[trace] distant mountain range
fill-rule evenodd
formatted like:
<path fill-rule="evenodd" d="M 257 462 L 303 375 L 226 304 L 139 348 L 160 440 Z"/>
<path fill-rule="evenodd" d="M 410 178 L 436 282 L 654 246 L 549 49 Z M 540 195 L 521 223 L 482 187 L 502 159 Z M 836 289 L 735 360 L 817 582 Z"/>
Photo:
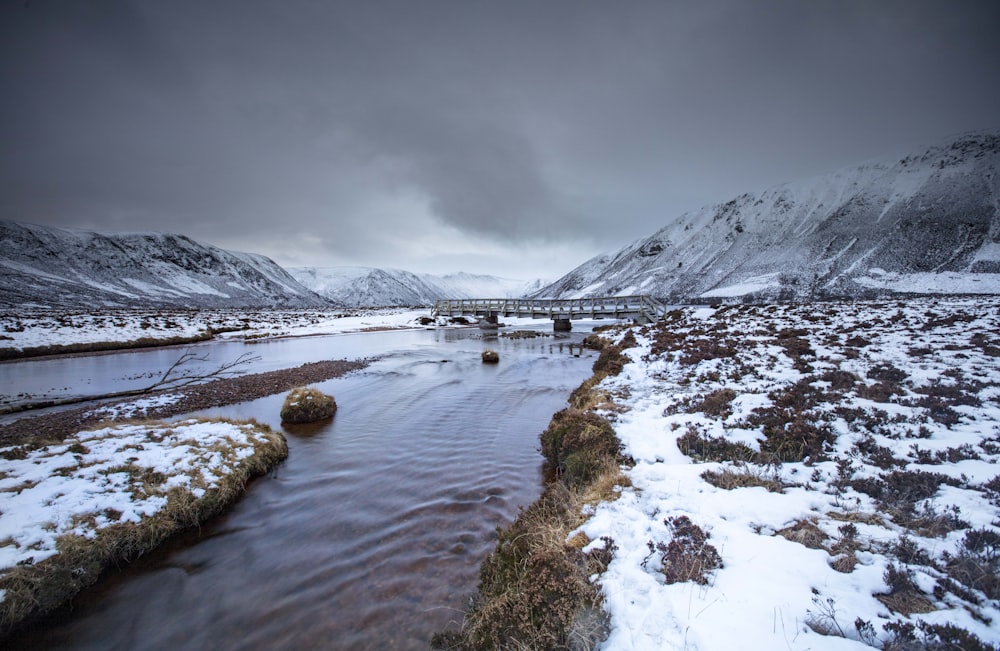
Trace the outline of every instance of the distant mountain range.
<path fill-rule="evenodd" d="M 181 235 L 153 233 L 107 235 L 73 229 L 63 229 L 0 220 L 0 307 L 116 308 L 121 307 L 357 307 L 426 306 L 441 298 L 501 297 L 520 296 L 539 289 L 543 283 L 460 273 L 442 276 L 420 275 L 400 270 L 353 267 L 297 268 L 286 270 L 264 256 L 229 251 L 199 243 Z"/>
<path fill-rule="evenodd" d="M 29 306 L 75 308 L 152 306 L 213 307 L 425 306 L 440 298 L 537 296 L 562 298 L 647 293 L 669 302 L 797 300 L 876 297 L 897 294 L 1000 294 L 1000 132 L 969 133 L 898 159 L 875 161 L 804 181 L 779 186 L 681 215 L 656 233 L 612 253 L 597 256 L 550 285 L 463 273 L 437 276 L 392 269 L 345 267 L 283 269 L 264 256 L 222 250 L 179 235 L 152 233 L 107 235 L 0 220 L 0 308 Z"/>
<path fill-rule="evenodd" d="M 202 244 L 180 235 L 153 233 L 106 235 L 74 229 L 62 229 L 0 220 L 0 305 L 76 308 L 156 306 L 195 307 L 316 307 L 326 304 L 324 300 L 298 283 L 283 269 L 266 257 L 254 254 L 233 252 Z"/>
<path fill-rule="evenodd" d="M 346 306 L 407 306 L 428 305 L 439 299 L 474 298 L 499 298 L 524 296 L 541 288 L 544 283 L 538 280 L 528 281 L 499 278 L 494 276 L 457 273 L 445 275 L 415 274 L 404 270 L 357 267 L 294 267 L 287 270 L 301 284 L 334 304 Z"/>
<path fill-rule="evenodd" d="M 799 300 L 872 297 L 896 293 L 1000 293 L 1000 131 L 967 134 L 898 159 L 871 162 L 801 182 L 782 185 L 682 215 L 657 232 L 615 252 L 597 256 L 535 294 L 551 298 L 648 293 L 670 302 L 717 300 Z"/>

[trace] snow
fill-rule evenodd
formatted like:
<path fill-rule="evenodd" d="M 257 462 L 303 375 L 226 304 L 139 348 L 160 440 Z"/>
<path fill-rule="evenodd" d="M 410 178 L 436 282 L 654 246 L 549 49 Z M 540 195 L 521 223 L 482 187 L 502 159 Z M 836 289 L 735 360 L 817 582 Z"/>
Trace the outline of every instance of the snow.
<path fill-rule="evenodd" d="M 326 302 L 299 284 L 283 269 L 267 258 L 254 254 L 226 251 L 210 245 L 197 243 L 181 235 L 146 233 L 103 234 L 0 220 L 0 263 L 6 270 L 0 277 L 0 292 L 4 305 L 19 308 L 26 304 L 88 309 L 99 305 L 121 307 L 172 306 L 177 308 L 265 306 L 272 307 L 316 307 Z"/>
<path fill-rule="evenodd" d="M 445 275 L 417 274 L 404 270 L 346 266 L 342 267 L 301 267 L 288 269 L 292 276 L 304 286 L 339 305 L 352 306 L 399 306 L 430 305 L 437 300 L 450 299 L 522 297 L 544 284 L 541 280 L 525 281 L 459 272 Z"/>
<path fill-rule="evenodd" d="M 191 311 L 147 310 L 80 312 L 76 313 L 25 309 L 16 313 L 0 313 L 0 348 L 26 348 L 42 346 L 84 344 L 109 341 L 126 342 L 142 338 L 161 339 L 198 336 L 211 327 L 219 338 L 253 338 L 336 334 L 384 328 L 420 327 L 418 318 L 429 315 L 429 310 L 384 309 L 380 310 L 205 310 Z"/>
<path fill-rule="evenodd" d="M 945 578 L 944 553 L 957 554 L 967 527 L 936 538 L 907 529 L 882 511 L 871 496 L 837 482 L 839 461 L 855 464 L 854 479 L 888 473 L 872 465 L 856 445 L 869 439 L 892 451 L 905 471 L 921 470 L 953 477 L 955 485 L 942 485 L 933 497 L 917 506 L 945 514 L 955 507 L 967 526 L 1000 532 L 1000 510 L 996 496 L 988 500 L 981 485 L 996 476 L 1000 452 L 1000 402 L 996 386 L 1000 378 L 1000 299 L 944 299 L 885 304 L 859 303 L 684 309 L 682 317 L 665 328 L 688 338 L 740 339 L 736 357 L 707 359 L 691 365 L 681 363 L 679 352 L 653 352 L 654 330 L 643 328 L 623 373 L 601 383 L 626 411 L 606 413 L 636 466 L 625 471 L 633 486 L 623 489 L 619 500 L 599 504 L 581 528 L 597 547 L 607 535 L 618 548 L 607 571 L 597 577 L 613 627 L 602 648 L 611 650 L 712 649 L 866 649 L 892 639 L 884 624 L 901 621 L 952 622 L 991 644 L 1000 643 L 1000 604 L 979 593 L 978 605 L 945 589 L 943 597 L 932 594 Z M 886 403 L 862 398 L 858 384 L 838 401 L 820 403 L 811 408 L 827 417 L 838 437 L 826 460 L 790 462 L 768 467 L 743 466 L 729 461 L 697 463 L 679 450 L 677 438 L 691 429 L 733 440 L 763 439 L 746 421 L 755 408 L 770 406 L 775 392 L 807 377 L 772 339 L 784 328 L 800 329 L 816 354 L 807 358 L 814 376 L 843 369 L 868 386 L 875 384 L 867 375 L 880 364 L 889 363 L 906 374 L 905 393 Z M 690 581 L 666 585 L 658 553 L 649 545 L 672 540 L 665 520 L 682 514 L 708 533 L 724 564 L 701 585 Z M 888 551 L 904 532 L 933 558 L 933 566 L 909 564 L 915 584 L 922 587 L 934 610 L 905 618 L 874 597 L 890 591 L 883 577 L 888 566 L 902 563 Z M 932 419 L 918 401 L 934 383 L 961 387 L 981 404 L 958 407 L 959 421 L 947 425 Z M 727 469 L 773 473 L 787 485 L 781 493 L 754 486 L 725 491 L 702 478 L 704 471 Z M 856 565 L 850 572 L 838 572 L 831 564 L 848 519 L 857 527 Z M 812 549 L 775 533 L 804 520 L 814 522 L 827 537 L 824 549 Z M 689 407 L 709 393 L 725 387 L 736 391 L 731 414 L 722 419 Z M 917 463 L 916 449 L 942 454 L 966 444 L 979 458 L 931 464 Z M 887 423 L 874 430 L 843 420 L 839 406 L 872 414 L 885 410 Z M 869 620 L 878 639 L 863 639 L 854 621 Z M 857 335 L 871 342 L 850 355 L 845 340 Z M 916 438 L 917 425 L 927 430 Z"/>
<path fill-rule="evenodd" d="M 855 277 L 854 282 L 866 287 L 889 290 L 900 293 L 927 294 L 1000 294 L 1000 274 L 990 273 L 948 272 L 894 273 L 872 268 L 868 271 L 873 275 Z"/>
<path fill-rule="evenodd" d="M 765 290 L 766 289 L 779 286 L 778 279 L 778 273 L 769 274 L 748 278 L 741 283 L 725 287 L 718 288 L 705 292 L 700 295 L 703 298 L 712 298 L 735 297 Z"/>
<path fill-rule="evenodd" d="M 170 424 L 122 425 L 78 433 L 73 439 L 31 450 L 11 446 L 0 450 L 0 572 L 21 563 L 37 563 L 58 553 L 57 544 L 61 536 L 74 535 L 93 538 L 100 529 L 118 523 L 135 522 L 155 514 L 167 504 L 167 490 L 183 486 L 197 495 L 214 486 L 243 459 L 253 455 L 255 443 L 264 440 L 254 424 L 189 420 Z M 150 473 L 159 473 L 165 478 L 161 484 L 145 482 Z"/>

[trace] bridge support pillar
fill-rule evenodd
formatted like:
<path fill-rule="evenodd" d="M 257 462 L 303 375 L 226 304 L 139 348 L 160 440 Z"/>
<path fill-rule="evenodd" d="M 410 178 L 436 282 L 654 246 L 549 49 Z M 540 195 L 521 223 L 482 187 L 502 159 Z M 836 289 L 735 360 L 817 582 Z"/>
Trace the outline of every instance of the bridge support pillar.
<path fill-rule="evenodd" d="M 494 330 L 499 328 L 498 314 L 491 311 L 479 319 L 479 328 L 486 330 Z"/>
<path fill-rule="evenodd" d="M 554 317 L 553 324 L 553 332 L 567 332 L 571 331 L 572 327 L 571 321 L 569 317 Z"/>

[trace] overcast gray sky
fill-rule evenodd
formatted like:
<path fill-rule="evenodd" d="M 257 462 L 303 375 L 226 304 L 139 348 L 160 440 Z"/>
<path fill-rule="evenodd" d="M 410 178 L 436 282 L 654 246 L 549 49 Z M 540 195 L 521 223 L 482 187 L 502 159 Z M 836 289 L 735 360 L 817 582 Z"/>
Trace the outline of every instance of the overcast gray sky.
<path fill-rule="evenodd" d="M 518 278 L 557 277 L 591 256 L 650 234 L 684 212 L 758 189 L 921 146 L 961 132 L 1000 126 L 1000 2 L 898 0 L 504 1 L 136 0 L 0 0 L 0 219 L 109 231 L 175 231 L 224 248 L 260 252 L 287 266 L 366 265 L 439 273 L 460 270 Z"/>

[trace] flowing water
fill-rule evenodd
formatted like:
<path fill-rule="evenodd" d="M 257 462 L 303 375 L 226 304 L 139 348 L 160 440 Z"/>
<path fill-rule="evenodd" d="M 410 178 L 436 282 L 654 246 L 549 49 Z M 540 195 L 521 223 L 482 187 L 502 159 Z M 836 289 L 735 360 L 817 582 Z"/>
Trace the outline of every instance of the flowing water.
<path fill-rule="evenodd" d="M 363 371 L 316 385 L 336 397 L 339 409 L 333 420 L 318 426 L 284 427 L 291 455 L 272 475 L 252 482 L 245 497 L 223 516 L 134 564 L 76 600 L 72 612 L 65 612 L 14 643 L 14 648 L 89 649 L 427 649 L 433 632 L 457 625 L 477 583 L 479 563 L 493 547 L 496 527 L 508 522 L 542 490 L 537 436 L 554 412 L 564 407 L 569 393 L 589 374 L 595 355 L 578 347 L 583 333 L 526 340 L 484 339 L 477 329 L 368 334 L 305 340 L 315 360 L 334 357 L 324 344 L 340 347 L 360 338 L 364 353 L 389 353 Z M 206 414 L 257 419 L 278 429 L 281 395 L 210 411 Z M 487 347 L 500 351 L 499 365 L 481 364 L 480 352 Z"/>

